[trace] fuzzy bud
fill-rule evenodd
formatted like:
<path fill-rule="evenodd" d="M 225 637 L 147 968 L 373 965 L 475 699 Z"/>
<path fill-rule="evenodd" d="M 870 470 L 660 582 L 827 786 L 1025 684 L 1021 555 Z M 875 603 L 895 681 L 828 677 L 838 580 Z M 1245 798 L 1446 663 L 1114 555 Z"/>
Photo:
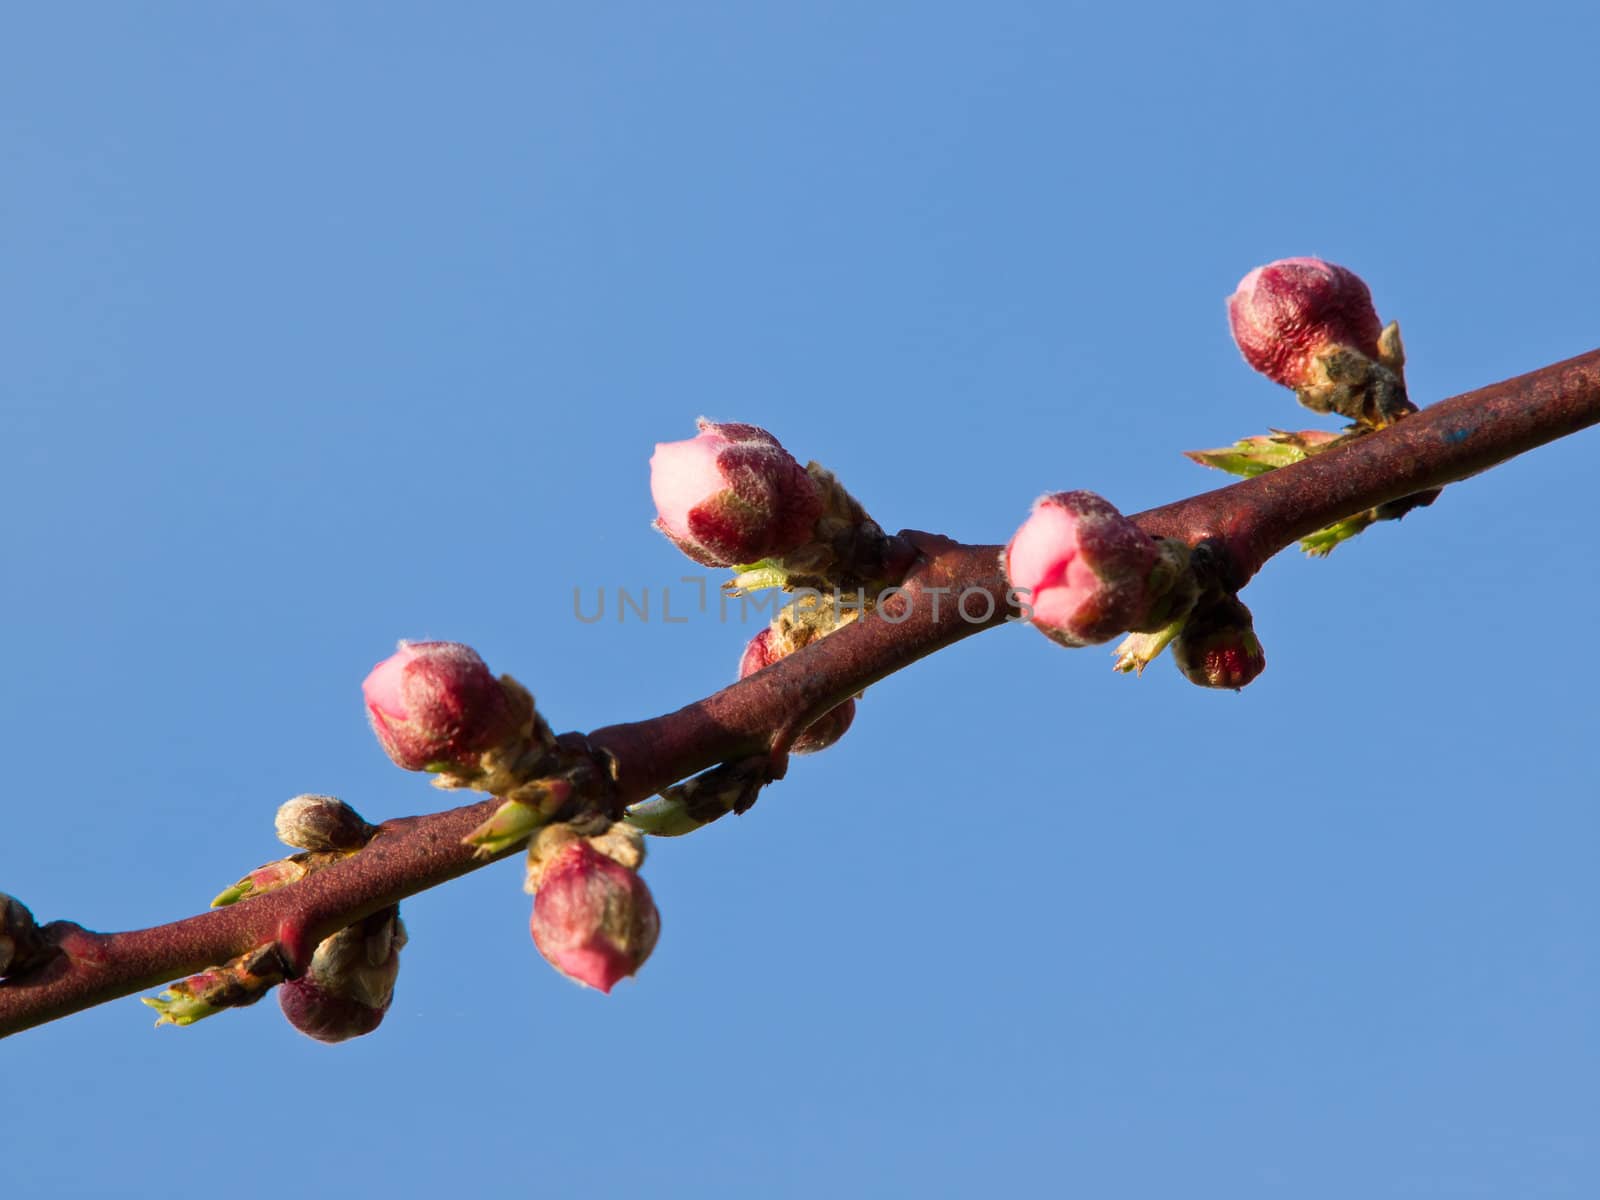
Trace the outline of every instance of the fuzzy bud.
<path fill-rule="evenodd" d="M 284 982 L 278 989 L 280 1006 L 286 1018 L 299 1031 L 321 1042 L 338 1042 L 370 1033 L 378 1027 L 391 1003 L 399 965 L 399 952 L 407 940 L 397 907 L 391 906 L 329 937 L 319 944 L 304 976 Z"/>
<path fill-rule="evenodd" d="M 517 728 L 516 708 L 476 651 L 456 642 L 401 642 L 396 653 L 377 665 L 362 684 L 372 728 L 389 758 L 405 770 L 424 770 L 466 765 L 508 737 Z"/>
<path fill-rule="evenodd" d="M 797 754 L 815 753 L 828 748 L 838 741 L 850 727 L 855 716 L 856 704 L 852 697 L 813 721 L 791 744 L 789 752 Z M 778 661 L 796 648 L 785 641 L 773 628 L 769 627 L 756 635 L 745 648 L 739 666 L 739 679 L 744 678 Z"/>
<path fill-rule="evenodd" d="M 1301 403 L 1314 411 L 1339 413 L 1368 428 L 1382 428 L 1417 410 L 1408 400 L 1403 376 L 1404 352 L 1397 324 L 1382 326 L 1366 284 L 1350 270 L 1313 258 L 1291 258 L 1268 264 L 1247 274 L 1228 303 L 1230 325 L 1237 345 L 1250 366 L 1273 380 L 1294 389 Z"/>
<path fill-rule="evenodd" d="M 1227 304 L 1233 336 L 1247 364 L 1270 379 L 1296 390 L 1314 383 L 1317 358 L 1343 346 L 1376 361 L 1382 327 L 1367 284 L 1352 271 L 1316 258 L 1300 257 L 1276 261 L 1248 272 Z"/>
<path fill-rule="evenodd" d="M 1173 660 L 1185 677 L 1199 687 L 1240 690 L 1260 675 L 1266 664 L 1264 651 L 1255 633 L 1250 610 L 1234 596 L 1207 605 L 1194 613 L 1171 645 Z"/>
<path fill-rule="evenodd" d="M 634 975 L 653 950 L 659 934 L 660 917 L 647 887 L 637 873 L 598 850 L 586 840 L 577 837 L 557 846 L 540 864 L 529 931 L 539 951 L 560 973 L 579 983 L 608 993 L 619 980 Z"/>
<path fill-rule="evenodd" d="M 1161 557 L 1156 541 L 1099 495 L 1086 491 L 1069 491 L 1043 496 L 1002 554 L 1009 585 L 1024 598 L 1034 626 L 1061 645 L 1075 647 L 1101 643 L 1146 622 L 1151 601 L 1150 578 Z"/>
<path fill-rule="evenodd" d="M 818 489 L 806 471 L 769 432 L 747 424 L 713 423 L 701 418 L 695 439 L 658 444 L 651 459 L 651 489 L 657 512 L 656 527 L 693 560 L 708 567 L 739 566 L 786 554 L 807 543 L 823 507 Z"/>
<path fill-rule="evenodd" d="M 293 798 L 282 805 L 276 813 L 275 827 L 278 838 L 287 845 L 300 849 L 315 851 L 355 851 L 366 845 L 376 831 L 349 805 L 331 796 L 305 794 Z"/>

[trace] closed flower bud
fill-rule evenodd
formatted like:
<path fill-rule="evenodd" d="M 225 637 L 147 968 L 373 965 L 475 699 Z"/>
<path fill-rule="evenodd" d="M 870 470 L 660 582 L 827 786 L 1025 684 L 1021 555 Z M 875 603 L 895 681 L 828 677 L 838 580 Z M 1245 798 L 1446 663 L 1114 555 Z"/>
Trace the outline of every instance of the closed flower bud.
<path fill-rule="evenodd" d="M 390 906 L 320 942 L 303 977 L 285 982 L 278 988 L 280 1006 L 286 1018 L 299 1031 L 321 1042 L 336 1042 L 370 1033 L 379 1026 L 391 1002 L 399 965 L 399 952 L 407 938 L 396 907 Z"/>
<path fill-rule="evenodd" d="M 481 753 L 496 746 L 514 731 L 517 721 L 514 708 L 501 685 L 475 651 L 463 644 L 447 642 L 401 642 L 396 653 L 376 666 L 363 683 L 363 692 L 374 732 L 390 759 L 406 770 L 422 770 L 470 764 Z"/>
<path fill-rule="evenodd" d="M 1250 271 L 1228 301 L 1229 319 L 1235 341 L 1249 365 L 1272 380 L 1298 390 L 1316 382 L 1316 359 L 1341 346 L 1375 360 L 1379 357 L 1378 344 L 1382 326 L 1366 283 L 1350 270 L 1312 257 L 1282 259 Z"/>
<path fill-rule="evenodd" d="M 1248 608 L 1234 596 L 1207 605 L 1193 614 L 1171 646 L 1172 657 L 1179 669 L 1191 682 L 1203 687 L 1238 690 L 1252 682 L 1264 669 L 1266 661 L 1263 648 L 1253 629 L 1252 617 Z"/>
<path fill-rule="evenodd" d="M 1315 258 L 1288 258 L 1257 268 L 1244 277 L 1228 304 L 1230 325 L 1236 342 L 1249 365 L 1266 376 L 1295 390 L 1300 403 L 1314 411 L 1339 413 L 1369 428 L 1381 428 L 1416 411 L 1407 397 L 1403 375 L 1404 353 L 1397 323 L 1383 328 L 1366 284 L 1350 270 Z"/>
<path fill-rule="evenodd" d="M 1023 598 L 1035 627 L 1062 646 L 1074 647 L 1102 643 L 1146 622 L 1151 601 L 1150 577 L 1160 557 L 1156 541 L 1104 499 L 1089 491 L 1072 491 L 1043 496 L 1004 551 L 1003 561 L 1010 586 Z"/>
<path fill-rule="evenodd" d="M 529 930 L 539 951 L 559 972 L 579 983 L 608 993 L 619 980 L 634 975 L 653 950 L 659 934 L 659 915 L 646 885 L 637 873 L 599 851 L 586 840 L 576 839 L 561 845 L 541 864 Z"/>
<path fill-rule="evenodd" d="M 808 543 L 823 506 L 818 489 L 806 471 L 770 433 L 752 425 L 713 423 L 701 418 L 697 437 L 686 441 L 658 444 L 651 460 L 651 489 L 657 512 L 656 527 L 693 560 L 710 568 L 751 564 L 768 557 L 780 557 Z"/>
<path fill-rule="evenodd" d="M 295 797 L 281 805 L 275 818 L 275 829 L 280 840 L 289 846 L 312 851 L 354 851 L 364 846 L 377 831 L 350 806 L 331 796 L 308 794 Z"/>
<path fill-rule="evenodd" d="M 790 753 L 803 754 L 815 753 L 828 748 L 838 741 L 850 727 L 855 715 L 856 703 L 853 698 L 845 701 L 812 722 L 792 743 Z M 787 656 L 784 642 L 770 626 L 756 635 L 746 647 L 739 664 L 739 679 L 744 678 Z"/>

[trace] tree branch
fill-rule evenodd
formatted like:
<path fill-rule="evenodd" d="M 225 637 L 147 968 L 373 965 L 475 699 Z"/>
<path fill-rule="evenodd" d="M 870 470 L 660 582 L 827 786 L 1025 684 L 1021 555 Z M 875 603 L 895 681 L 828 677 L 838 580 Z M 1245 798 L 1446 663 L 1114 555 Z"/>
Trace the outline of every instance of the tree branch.
<path fill-rule="evenodd" d="M 1520 453 L 1600 422 L 1600 350 L 1439 403 L 1393 427 L 1276 471 L 1136 515 L 1148 533 L 1209 545 L 1223 580 L 1232 589 L 1243 585 L 1268 559 L 1306 534 L 1379 504 L 1466 478 Z M 848 697 L 925 656 L 1013 616 L 996 545 L 964 545 L 936 535 L 907 532 L 905 536 L 922 556 L 900 592 L 870 614 L 740 682 L 665 716 L 602 728 L 587 736 L 587 747 L 612 770 L 615 812 L 709 766 L 766 753 L 780 728 L 821 715 Z M 62 921 L 41 930 L 58 953 L 31 970 L 0 981 L 0 1037 L 217 965 L 262 945 L 276 943 L 291 968 L 301 970 L 318 941 L 378 910 L 495 860 L 478 856 L 462 839 L 495 811 L 500 802 L 491 799 L 429 815 L 386 822 L 368 846 L 350 858 L 291 885 L 239 904 L 144 930 L 100 935 Z"/>
<path fill-rule="evenodd" d="M 1137 519 L 1149 532 L 1194 543 L 1215 538 L 1226 553 L 1229 587 L 1240 588 L 1274 555 L 1302 537 L 1367 508 L 1470 477 L 1523 452 L 1600 422 L 1600 349 L 1436 404 L 1378 434 L 1361 438 L 1294 465 L 1140 514 Z"/>

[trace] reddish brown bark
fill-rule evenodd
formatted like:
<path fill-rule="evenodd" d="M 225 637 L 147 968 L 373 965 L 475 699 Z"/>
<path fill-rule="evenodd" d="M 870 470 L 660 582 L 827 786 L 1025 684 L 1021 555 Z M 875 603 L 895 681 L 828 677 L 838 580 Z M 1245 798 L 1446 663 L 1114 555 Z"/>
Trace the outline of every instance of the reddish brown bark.
<path fill-rule="evenodd" d="M 1473 475 L 1522 452 L 1600 422 L 1600 354 L 1600 350 L 1439 403 L 1393 427 L 1287 468 L 1139 514 L 1136 518 L 1150 533 L 1212 545 L 1222 577 L 1232 588 L 1243 585 L 1269 558 L 1305 535 L 1366 508 Z M 743 681 L 661 717 L 603 728 L 588 735 L 589 746 L 614 763 L 618 805 L 633 803 L 714 764 L 763 754 L 786 726 L 802 725 L 868 685 L 956 641 L 1004 622 L 1009 611 L 997 545 L 961 545 L 938 535 L 906 533 L 923 557 L 906 581 L 906 592 L 874 613 Z M 388 822 L 369 846 L 343 863 L 246 903 L 139 931 L 99 935 L 60 922 L 43 930 L 61 951 L 41 967 L 0 982 L 0 1037 L 192 973 L 276 941 L 291 964 L 303 964 L 317 940 L 379 909 L 485 864 L 461 839 L 498 807 L 487 800 L 434 814 Z M 985 594 L 995 601 L 992 616 L 981 618 Z M 963 591 L 970 597 L 963 613 L 956 602 Z"/>

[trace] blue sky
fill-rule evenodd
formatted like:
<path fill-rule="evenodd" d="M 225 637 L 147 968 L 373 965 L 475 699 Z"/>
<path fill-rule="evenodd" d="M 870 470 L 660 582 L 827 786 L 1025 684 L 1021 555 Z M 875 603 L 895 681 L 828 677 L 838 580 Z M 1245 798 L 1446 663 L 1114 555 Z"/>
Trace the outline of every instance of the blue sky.
<path fill-rule="evenodd" d="M 1177 452 L 1317 419 L 1244 367 L 1227 338 L 1222 299 L 1254 264 L 1315 253 L 1358 269 L 1406 335 L 1412 396 L 1426 403 L 1596 346 L 1595 17 L 1576 6 L 1078 6 L 1063 4 L 170 5 L 16 9 L 0 50 L 0 488 L 9 773 L 0 883 L 49 918 L 119 929 L 183 917 L 274 850 L 272 812 L 295 792 L 335 792 L 373 819 L 430 810 L 446 798 L 390 767 L 365 729 L 358 682 L 399 636 L 462 639 L 532 687 L 557 728 L 589 728 L 666 711 L 729 681 L 750 626 L 573 620 L 574 587 L 670 588 L 691 567 L 649 529 L 648 454 L 704 415 L 759 423 L 838 472 L 883 523 L 1003 541 L 1040 491 L 1090 487 L 1132 512 L 1218 483 Z M 1599 916 L 1593 540 L 1593 430 L 1469 483 L 1317 564 L 1286 554 L 1247 590 L 1270 666 L 1242 695 L 1201 692 L 1162 663 L 1137 682 L 1017 627 L 982 635 L 872 689 L 840 745 L 798 765 L 749 815 L 656 847 L 646 869 L 665 931 L 642 977 L 605 999 L 559 980 L 532 951 L 516 865 L 506 863 L 414 900 L 395 1007 L 376 1036 L 329 1049 L 292 1033 L 273 1005 L 157 1033 L 134 998 L 20 1036 L 0 1048 L 6 1194 L 50 1200 L 301 1179 L 312 1194 L 688 1196 L 1569 1197 L 1600 1191 Z"/>

